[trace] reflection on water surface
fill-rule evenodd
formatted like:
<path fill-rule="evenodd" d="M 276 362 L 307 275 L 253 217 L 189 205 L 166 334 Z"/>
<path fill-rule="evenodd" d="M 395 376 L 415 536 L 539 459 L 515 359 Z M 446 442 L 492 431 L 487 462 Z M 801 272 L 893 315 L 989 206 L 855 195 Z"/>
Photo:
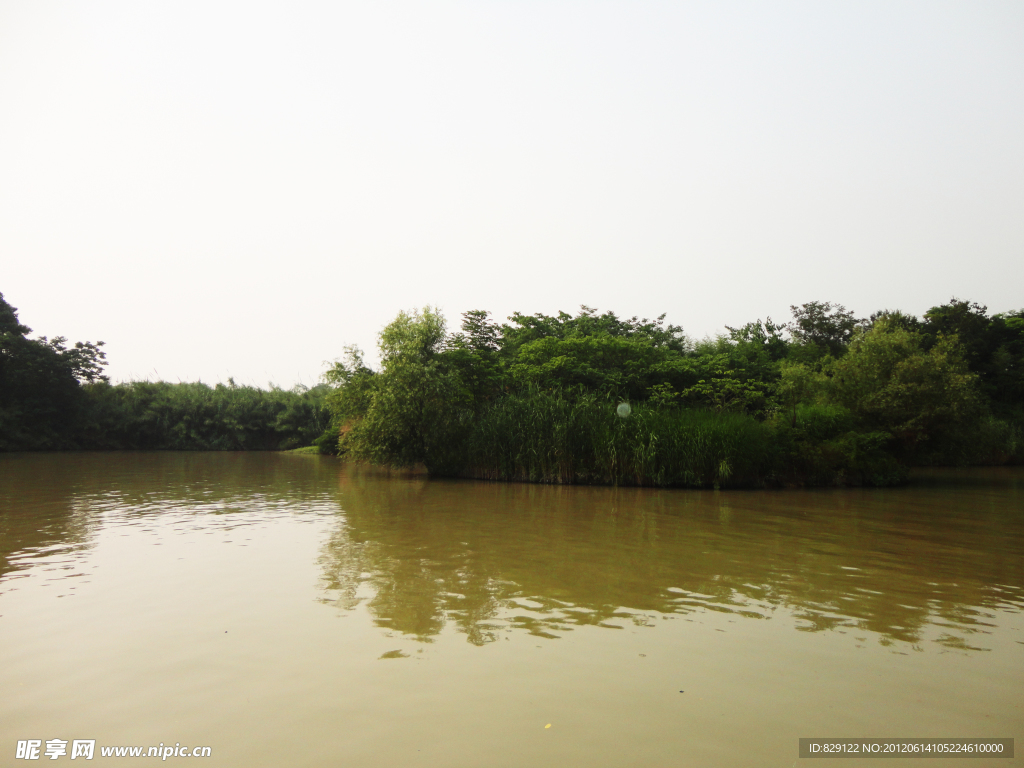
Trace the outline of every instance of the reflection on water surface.
<path fill-rule="evenodd" d="M 877 633 L 883 641 L 916 645 L 928 639 L 956 648 L 983 649 L 994 610 L 1019 610 L 1024 603 L 1024 552 L 1022 548 L 1023 485 L 1020 473 L 1002 470 L 974 472 L 965 484 L 925 475 L 919 488 L 878 490 L 728 492 L 558 487 L 432 481 L 350 467 L 338 478 L 344 518 L 326 545 L 323 564 L 326 584 L 342 608 L 357 605 L 361 588 L 373 587 L 367 604 L 379 624 L 427 641 L 449 622 L 475 644 L 488 643 L 517 628 L 552 639 L 583 624 L 618 629 L 631 625 L 654 626 L 661 614 L 686 615 L 711 610 L 753 620 L 770 620 L 779 608 L 793 614 L 797 630 L 856 629 Z"/>
<path fill-rule="evenodd" d="M 133 454 L 0 455 L 0 753 L 21 738 L 93 738 L 108 744 L 175 742 L 212 745 L 218 765 L 256 765 L 792 765 L 799 736 L 1021 736 L 1024 662 L 1024 469 L 1005 468 L 923 472 L 911 488 L 749 492 L 559 487 L 444 481 L 345 465 L 329 458 L 273 454 Z"/>

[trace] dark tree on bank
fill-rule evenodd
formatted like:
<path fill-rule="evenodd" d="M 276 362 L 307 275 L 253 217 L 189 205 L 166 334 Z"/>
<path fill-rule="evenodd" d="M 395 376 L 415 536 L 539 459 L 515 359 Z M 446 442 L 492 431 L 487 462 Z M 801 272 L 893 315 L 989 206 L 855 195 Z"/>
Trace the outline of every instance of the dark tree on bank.
<path fill-rule="evenodd" d="M 0 296 L 0 450 L 24 450 L 55 449 L 75 447 L 75 435 L 83 408 L 82 384 L 107 380 L 101 373 L 106 360 L 101 343 L 80 342 L 69 348 L 64 337 L 29 339 L 31 329 L 20 323 L 16 310 Z"/>
<path fill-rule="evenodd" d="M 842 305 L 829 302 L 812 301 L 799 306 L 790 306 L 794 320 L 786 326 L 794 340 L 801 344 L 813 347 L 836 358 L 842 356 L 852 340 L 855 328 L 864 321 L 857 318 Z"/>
<path fill-rule="evenodd" d="M 925 314 L 923 329 L 933 344 L 946 337 L 956 336 L 963 347 L 968 366 L 979 378 L 982 390 L 991 402 L 995 412 L 1003 416 L 1010 416 L 1020 419 L 1024 418 L 1024 311 L 1010 312 L 990 317 L 986 306 L 953 297 L 948 303 L 929 309 Z"/>

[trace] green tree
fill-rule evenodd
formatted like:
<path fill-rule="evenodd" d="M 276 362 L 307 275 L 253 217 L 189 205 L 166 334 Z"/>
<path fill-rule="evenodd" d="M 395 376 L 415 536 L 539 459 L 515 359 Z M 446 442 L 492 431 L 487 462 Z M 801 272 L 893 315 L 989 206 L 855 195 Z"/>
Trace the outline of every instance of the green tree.
<path fill-rule="evenodd" d="M 941 336 L 949 337 L 956 335 L 962 347 L 965 359 L 974 371 L 978 372 L 991 355 L 998 343 L 991 332 L 991 323 L 986 306 L 953 297 L 948 303 L 929 309 L 925 314 L 924 330 L 934 342 Z"/>
<path fill-rule="evenodd" d="M 365 365 L 362 351 L 355 344 L 344 347 L 343 357 L 335 362 L 323 375 L 324 382 L 334 388 L 327 397 L 327 402 L 336 419 L 342 422 L 365 415 L 370 405 L 375 384 L 375 372 Z"/>
<path fill-rule="evenodd" d="M 562 339 L 550 336 L 537 339 L 521 346 L 508 366 L 509 375 L 518 388 L 540 387 L 544 389 L 559 389 L 592 392 L 614 398 L 641 399 L 652 382 L 653 366 L 667 359 L 670 350 L 656 348 L 647 338 L 634 339 L 601 333 L 592 335 L 578 335 Z"/>
<path fill-rule="evenodd" d="M 1022 313 L 1004 313 L 989 317 L 987 307 L 953 297 L 947 304 L 931 308 L 925 315 L 924 330 L 932 344 L 940 337 L 956 335 L 963 347 L 966 361 L 971 371 L 978 375 L 981 389 L 995 412 L 1003 417 L 1024 421 L 1024 331 Z"/>
<path fill-rule="evenodd" d="M 842 305 L 829 302 L 812 301 L 799 306 L 790 306 L 794 320 L 786 326 L 794 340 L 805 347 L 811 348 L 819 356 L 827 353 L 837 358 L 843 355 L 853 336 L 855 328 L 864 321 L 857 318 Z"/>
<path fill-rule="evenodd" d="M 648 341 L 652 347 L 672 350 L 682 353 L 688 350 L 689 343 L 680 326 L 664 324 L 665 313 L 653 320 L 634 317 L 622 321 L 615 313 L 609 312 L 598 314 L 596 309 L 583 305 L 576 317 L 560 311 L 557 316 L 526 315 L 516 312 L 509 318 L 512 322 L 501 327 L 500 348 L 505 355 L 514 355 L 521 346 L 542 338 L 566 339 L 602 335 Z"/>
<path fill-rule="evenodd" d="M 0 450 L 49 449 L 75 447 L 84 407 L 82 384 L 106 380 L 101 371 L 106 362 L 101 343 L 80 342 L 69 348 L 65 337 L 29 339 L 31 329 L 20 323 L 16 310 L 0 295 Z"/>
<path fill-rule="evenodd" d="M 499 395 L 502 388 L 502 371 L 499 356 L 501 341 L 501 328 L 490 319 L 490 312 L 483 310 L 472 310 L 462 314 L 461 331 L 448 339 L 445 354 L 446 363 L 458 371 L 477 406 Z"/>
<path fill-rule="evenodd" d="M 1018 429 L 1024 429 L 1024 309 L 998 314 L 992 318 L 999 344 L 993 350 L 987 372 L 982 374 L 985 388 L 993 403 L 994 408 L 1002 417 L 1017 421 Z"/>
<path fill-rule="evenodd" d="M 884 309 L 873 313 L 863 324 L 865 328 L 872 329 L 877 321 L 884 318 L 888 320 L 890 324 L 912 331 L 918 332 L 924 330 L 924 325 L 920 319 L 913 315 L 905 313 L 900 310 L 894 310 Z"/>
<path fill-rule="evenodd" d="M 746 371 L 733 365 L 733 361 L 728 354 L 709 355 L 705 354 L 685 359 L 684 363 L 696 381 L 680 391 L 680 399 L 683 403 L 719 412 L 735 412 L 763 416 L 769 406 L 769 385 L 763 381 L 750 376 Z"/>
<path fill-rule="evenodd" d="M 506 386 L 516 391 L 526 391 L 534 388 L 562 390 L 566 393 L 594 393 L 602 397 L 640 400 L 647 397 L 651 387 L 666 384 L 677 390 L 695 383 L 696 379 L 689 367 L 680 365 L 690 345 L 679 326 L 665 325 L 663 314 L 654 320 L 634 317 L 624 320 L 610 312 L 600 313 L 584 305 L 576 317 L 562 311 L 556 316 L 512 314 L 510 324 L 502 325 L 498 345 L 498 358 Z"/>
<path fill-rule="evenodd" d="M 941 336 L 929 349 L 924 334 L 909 330 L 885 318 L 880 318 L 870 330 L 860 329 L 852 341 L 848 354 L 829 365 L 831 397 L 854 413 L 862 431 L 883 431 L 892 435 L 902 455 L 909 459 L 927 453 L 952 457 L 964 450 L 963 439 L 982 414 L 977 388 L 977 377 L 968 369 L 963 349 L 956 336 Z"/>
<path fill-rule="evenodd" d="M 423 462 L 432 473 L 459 463 L 462 437 L 472 415 L 472 396 L 447 352 L 445 320 L 439 311 L 427 306 L 422 311 L 400 312 L 397 318 L 382 331 L 378 339 L 383 369 L 376 375 L 365 414 L 341 440 L 341 448 L 356 457 L 382 464 L 408 466 Z"/>
<path fill-rule="evenodd" d="M 783 359 L 780 364 L 780 380 L 777 386 L 777 395 L 782 408 L 789 418 L 792 427 L 796 428 L 798 410 L 800 406 L 813 402 L 821 392 L 826 380 L 823 374 L 802 363 Z"/>
<path fill-rule="evenodd" d="M 786 324 L 777 324 L 769 317 L 763 322 L 759 319 L 738 328 L 726 326 L 729 340 L 735 346 L 742 356 L 749 360 L 763 363 L 779 361 L 785 357 L 788 351 L 788 344 L 783 336 L 786 329 Z"/>
<path fill-rule="evenodd" d="M 463 313 L 462 332 L 455 337 L 455 342 L 461 346 L 464 346 L 482 355 L 495 355 L 500 348 L 501 336 L 501 329 L 497 324 L 490 320 L 490 312 L 485 310 L 473 310 Z"/>

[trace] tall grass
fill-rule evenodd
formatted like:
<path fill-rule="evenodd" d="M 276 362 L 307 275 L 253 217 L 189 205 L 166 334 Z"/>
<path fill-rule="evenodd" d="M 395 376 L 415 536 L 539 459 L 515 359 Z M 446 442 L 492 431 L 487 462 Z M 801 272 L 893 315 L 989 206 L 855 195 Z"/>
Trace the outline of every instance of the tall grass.
<path fill-rule="evenodd" d="M 738 414 L 635 406 L 628 417 L 617 416 L 615 404 L 589 395 L 571 397 L 554 391 L 507 395 L 494 402 L 474 418 L 465 446 L 466 457 L 462 476 L 485 479 L 555 483 L 585 483 L 658 486 L 735 487 L 761 485 L 770 465 L 770 431 L 751 417 Z"/>

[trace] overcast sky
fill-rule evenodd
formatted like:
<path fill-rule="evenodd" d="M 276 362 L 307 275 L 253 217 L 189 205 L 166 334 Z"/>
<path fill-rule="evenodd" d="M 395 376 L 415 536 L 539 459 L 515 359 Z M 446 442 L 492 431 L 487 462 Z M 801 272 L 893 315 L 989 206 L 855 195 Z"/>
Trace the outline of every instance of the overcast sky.
<path fill-rule="evenodd" d="M 455 327 L 468 309 L 554 313 L 587 305 L 629 316 L 661 314 L 696 338 L 765 316 L 787 320 L 791 304 L 830 299 L 865 315 L 884 307 L 919 313 L 956 295 L 1002 311 L 1024 307 L 1024 2 L 689 2 L 514 0 L 495 2 L 52 2 L 0 0 L 0 290 L 35 333 L 106 342 L 112 377 L 311 385 L 348 342 L 374 352 L 377 333 L 400 309 L 437 304 Z"/>

